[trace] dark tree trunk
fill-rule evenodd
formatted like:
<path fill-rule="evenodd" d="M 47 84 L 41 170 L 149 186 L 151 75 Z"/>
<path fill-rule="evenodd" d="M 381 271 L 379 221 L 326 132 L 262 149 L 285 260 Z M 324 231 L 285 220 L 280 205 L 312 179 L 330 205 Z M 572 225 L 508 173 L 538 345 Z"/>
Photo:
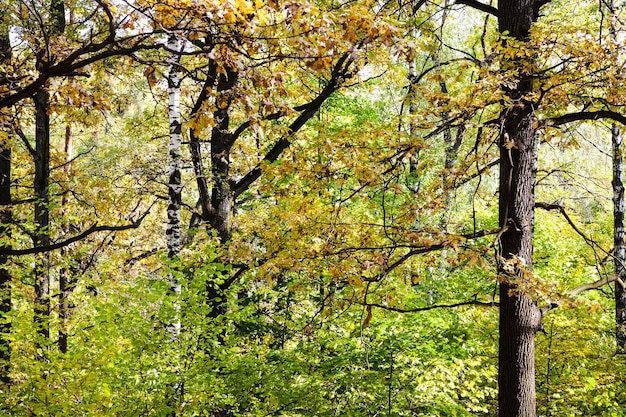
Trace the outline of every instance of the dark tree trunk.
<path fill-rule="evenodd" d="M 37 228 L 34 244 L 40 247 L 50 245 L 49 231 L 50 226 L 49 203 L 49 194 L 48 190 L 50 171 L 50 122 L 48 113 L 49 105 L 49 93 L 45 87 L 38 90 L 34 97 L 36 114 L 35 156 L 34 154 L 35 171 L 34 182 L 35 202 L 34 215 Z M 45 339 L 49 339 L 50 293 L 50 281 L 48 255 L 44 253 L 40 255 L 35 268 L 35 314 L 34 318 L 38 333 Z"/>
<path fill-rule="evenodd" d="M 50 163 L 50 140 L 49 95 L 48 88 L 44 85 L 35 92 L 33 99 L 35 106 L 35 148 L 34 157 L 35 171 L 33 184 L 35 197 L 34 218 L 37 229 L 34 241 L 35 246 L 43 247 L 50 245 L 50 204 L 49 193 Z M 50 291 L 49 254 L 43 253 L 37 260 L 34 273 L 35 277 L 35 295 L 34 320 L 37 331 L 44 340 L 49 339 L 50 335 L 49 322 L 51 310 Z M 63 0 L 51 0 L 50 5 L 51 28 L 49 36 L 61 36 L 65 28 L 65 6 Z M 42 45 L 37 56 L 37 68 L 43 70 L 54 60 L 52 56 L 46 56 L 50 51 Z"/>
<path fill-rule="evenodd" d="M 626 293 L 621 283 L 626 282 L 626 270 L 625 266 L 626 256 L 624 229 L 624 193 L 623 172 L 622 137 L 621 132 L 618 126 L 613 124 L 611 131 L 613 154 L 613 177 L 612 181 L 613 191 L 614 215 L 614 254 L 615 276 L 620 279 L 615 283 L 615 295 L 616 341 L 618 353 L 626 353 Z"/>
<path fill-rule="evenodd" d="M 71 307 L 69 299 L 71 291 L 70 281 L 71 273 L 71 269 L 65 266 L 59 272 L 59 319 L 60 323 L 58 340 L 57 345 L 60 352 L 66 353 L 68 349 L 68 340 L 67 321 L 68 321 Z M 68 181 L 72 174 L 71 170 L 72 148 L 72 137 L 71 126 L 67 124 L 65 134 L 65 141 L 64 150 L 66 158 L 66 164 L 64 168 L 64 173 Z M 63 211 L 67 216 L 67 207 L 69 202 L 68 194 L 64 194 L 62 198 L 61 205 Z M 70 224 L 69 220 L 65 220 L 63 227 L 64 234 L 68 236 L 70 229 Z M 68 247 L 61 248 L 61 258 L 68 256 Z"/>
<path fill-rule="evenodd" d="M 534 145 L 535 130 L 532 105 L 524 100 L 524 95 L 534 90 L 531 76 L 520 73 L 517 85 L 507 92 L 515 106 L 503 110 L 503 129 L 500 139 L 499 223 L 501 228 L 499 236 L 498 270 L 500 281 L 499 370 L 499 417 L 534 417 L 536 413 L 535 370 L 535 335 L 541 326 L 542 313 L 535 303 L 524 294 L 523 286 L 532 276 L 534 203 L 534 191 L 537 157 Z M 500 0 L 499 5 L 499 28 L 501 32 L 508 31 L 510 36 L 522 41 L 528 41 L 530 27 L 536 19 L 533 0 Z M 523 63 L 513 61 L 508 64 L 524 68 Z"/>
<path fill-rule="evenodd" d="M 501 149 L 499 215 L 502 232 L 499 240 L 498 269 L 500 281 L 499 370 L 499 417 L 528 417 L 535 416 L 535 401 L 534 338 L 541 325 L 541 312 L 534 302 L 525 295 L 516 282 L 525 283 L 532 275 L 534 191 L 536 157 L 533 144 L 534 133 L 532 116 L 528 115 L 517 125 L 511 127 L 510 132 L 502 135 Z M 505 144 L 506 137 L 516 145 Z"/>
<path fill-rule="evenodd" d="M 230 170 L 230 152 L 234 144 L 232 135 L 229 131 L 230 123 L 230 108 L 232 100 L 233 89 L 238 79 L 238 72 L 227 69 L 226 74 L 219 75 L 216 89 L 218 98 L 224 104 L 219 104 L 213 115 L 217 125 L 212 129 L 211 144 L 211 161 L 213 184 L 211 195 L 211 205 L 213 209 L 209 221 L 218 234 L 222 244 L 226 244 L 230 239 L 231 233 L 230 227 L 234 200 L 234 194 L 231 189 Z"/>
<path fill-rule="evenodd" d="M 7 255 L 0 255 L 0 383 L 10 384 L 9 372 L 10 360 L 10 341 L 5 337 L 10 331 L 10 322 L 6 321 L 5 315 L 11 311 L 11 276 L 8 270 L 4 266 L 8 260 Z M 0 238 L 6 239 L 9 232 L 8 226 L 12 220 L 12 205 L 10 188 L 11 172 L 11 153 L 10 144 L 6 143 L 0 143 Z M 6 247 L 4 243 L 1 246 Z"/>
<path fill-rule="evenodd" d="M 11 277 L 9 272 L 4 266 L 8 260 L 8 256 L 2 255 L 0 258 L 0 384 L 9 384 L 10 348 L 9 340 L 4 336 L 9 333 L 11 328 L 10 323 L 6 321 L 5 315 L 11 311 Z M 12 205 L 10 185 L 11 177 L 11 146 L 8 140 L 5 142 L 0 142 L 0 238 L 6 238 L 9 231 L 8 226 L 12 220 Z M 0 36 L 0 63 L 9 63 L 11 58 L 11 47 L 8 34 L 2 33 Z M 3 130 L 8 130 L 8 127 L 3 127 Z"/>

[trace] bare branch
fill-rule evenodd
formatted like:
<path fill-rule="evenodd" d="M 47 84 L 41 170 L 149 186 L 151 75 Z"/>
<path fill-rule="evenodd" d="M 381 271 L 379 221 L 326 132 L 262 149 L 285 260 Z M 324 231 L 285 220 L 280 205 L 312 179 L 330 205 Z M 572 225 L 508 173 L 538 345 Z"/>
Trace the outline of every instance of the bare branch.
<path fill-rule="evenodd" d="M 99 226 L 95 224 L 90 227 L 79 234 L 65 240 L 48 245 L 22 249 L 15 249 L 7 247 L 0 247 L 0 255 L 14 256 L 18 256 L 48 252 L 65 247 L 73 243 L 81 240 L 94 233 L 105 231 L 120 231 L 138 228 L 149 213 L 152 206 L 136 220 L 129 224 L 116 226 Z"/>
<path fill-rule="evenodd" d="M 582 237 L 585 242 L 592 248 L 598 248 L 602 252 L 608 255 L 611 255 L 596 242 L 592 239 L 588 237 L 580 230 L 569 216 L 566 211 L 564 206 L 557 204 L 551 204 L 543 202 L 535 202 L 535 208 L 540 208 L 548 211 L 555 210 L 559 211 L 568 223 L 577 234 Z"/>
<path fill-rule="evenodd" d="M 480 306 L 485 307 L 498 307 L 500 303 L 496 302 L 485 302 L 474 299 L 472 300 L 465 301 L 449 304 L 437 304 L 424 307 L 419 307 L 407 309 L 395 307 L 377 303 L 357 303 L 386 310 L 391 311 L 402 313 L 412 313 L 444 308 L 455 308 L 463 306 L 472 305 Z"/>
<path fill-rule="evenodd" d="M 276 161 L 283 151 L 289 147 L 291 143 L 291 135 L 299 131 L 306 123 L 310 119 L 314 116 L 325 101 L 336 91 L 340 88 L 345 78 L 349 77 L 348 68 L 352 62 L 347 53 L 338 60 L 333 69 L 331 78 L 323 90 L 311 101 L 293 109 L 302 113 L 290 124 L 287 136 L 280 139 L 276 143 L 263 158 L 263 162 L 272 162 Z M 234 196 L 236 198 L 250 187 L 261 175 L 261 165 L 258 165 L 251 170 L 232 187 Z M 235 138 L 250 126 L 250 121 L 246 121 L 235 133 Z"/>
<path fill-rule="evenodd" d="M 365 279 L 365 281 L 379 281 L 390 274 L 389 273 L 407 261 L 407 260 L 416 255 L 427 253 L 443 249 L 451 245 L 448 243 L 442 243 L 438 244 L 433 244 L 426 247 L 420 247 L 411 250 L 387 267 L 379 276 L 373 279 Z M 490 235 L 497 234 L 501 229 L 490 229 L 488 230 L 483 230 L 461 235 L 464 239 L 473 239 Z"/>
<path fill-rule="evenodd" d="M 460 181 L 455 181 L 454 185 L 458 188 L 459 187 L 463 185 L 480 176 L 491 168 L 499 164 L 500 163 L 500 159 L 499 158 L 476 170 L 478 171 L 459 180 Z"/>
<path fill-rule="evenodd" d="M 616 275 L 610 277 L 602 278 L 594 282 L 590 283 L 583 284 L 568 292 L 568 296 L 574 297 L 578 295 L 583 292 L 598 289 L 609 284 L 613 282 L 617 282 L 623 289 L 626 289 L 626 286 L 622 280 Z"/>
<path fill-rule="evenodd" d="M 499 15 L 498 9 L 490 5 L 485 4 L 480 2 L 476 0 L 456 0 L 455 4 L 461 4 L 469 6 L 477 10 L 485 12 L 494 16 L 497 18 Z"/>
<path fill-rule="evenodd" d="M 591 120 L 608 119 L 618 122 L 626 126 L 626 116 L 614 111 L 608 110 L 600 110 L 596 111 L 586 111 L 566 114 L 561 116 L 546 119 L 542 121 L 544 126 L 558 126 L 577 121 Z"/>

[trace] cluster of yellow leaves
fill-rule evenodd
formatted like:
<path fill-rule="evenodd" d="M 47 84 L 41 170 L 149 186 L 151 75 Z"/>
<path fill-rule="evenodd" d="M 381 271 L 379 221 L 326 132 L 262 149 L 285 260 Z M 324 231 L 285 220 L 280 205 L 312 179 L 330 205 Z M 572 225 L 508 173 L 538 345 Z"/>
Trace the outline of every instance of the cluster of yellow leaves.
<path fill-rule="evenodd" d="M 211 0 L 207 1 L 189 0 L 169 0 L 165 2 L 141 1 L 140 4 L 152 10 L 154 14 L 154 24 L 161 27 L 170 28 L 175 28 L 179 27 L 191 17 L 196 19 L 210 21 L 214 20 L 221 23 L 231 25 L 235 24 L 250 27 L 257 25 L 264 26 L 268 24 L 270 17 L 265 3 L 260 0 Z M 182 25 L 188 29 L 189 27 L 186 23 Z"/>

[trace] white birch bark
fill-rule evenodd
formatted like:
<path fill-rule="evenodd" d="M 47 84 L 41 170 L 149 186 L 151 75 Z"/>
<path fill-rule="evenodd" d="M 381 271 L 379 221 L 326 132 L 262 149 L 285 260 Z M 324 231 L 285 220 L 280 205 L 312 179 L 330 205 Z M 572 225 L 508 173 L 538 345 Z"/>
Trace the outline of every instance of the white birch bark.
<path fill-rule="evenodd" d="M 180 48 L 181 42 L 175 34 L 170 34 L 167 42 L 169 53 L 168 62 L 169 66 L 167 79 L 168 89 L 168 109 L 170 137 L 169 150 L 169 173 L 168 190 L 169 200 L 167 212 L 168 218 L 167 231 L 166 229 L 168 255 L 169 259 L 175 259 L 180 254 L 181 238 L 181 220 L 180 215 L 181 201 L 181 129 L 180 106 L 180 88 L 181 84 L 179 64 L 180 56 L 177 52 Z M 173 340 L 177 340 L 180 333 L 180 319 L 176 316 L 167 327 L 168 332 Z M 171 290 L 177 299 L 181 291 L 180 281 L 171 273 L 169 277 Z M 179 310 L 178 301 L 175 301 L 175 310 Z"/>
<path fill-rule="evenodd" d="M 626 260 L 625 225 L 625 205 L 623 172 L 624 168 L 622 144 L 623 139 L 621 128 L 614 122 L 611 128 L 611 134 L 613 169 L 612 187 L 613 191 L 614 231 L 614 269 L 616 277 L 615 288 L 615 314 L 616 326 L 615 335 L 618 353 L 626 353 L 626 292 L 620 283 L 626 282 L 626 268 L 624 267 Z M 610 1 L 605 4 L 609 10 L 609 29 L 612 39 L 617 43 L 618 37 L 615 22 L 617 20 L 615 3 Z M 616 60 L 620 59 L 616 51 Z"/>
<path fill-rule="evenodd" d="M 622 137 L 620 128 L 614 123 L 611 130 L 613 157 L 613 178 L 612 182 L 613 190 L 614 216 L 614 261 L 615 273 L 619 280 L 615 284 L 615 296 L 616 340 L 618 352 L 623 353 L 626 351 L 626 292 L 618 282 L 626 280 L 626 271 L 624 267 L 624 263 L 626 259 L 626 255 L 624 233 L 624 194 L 622 144 Z"/>

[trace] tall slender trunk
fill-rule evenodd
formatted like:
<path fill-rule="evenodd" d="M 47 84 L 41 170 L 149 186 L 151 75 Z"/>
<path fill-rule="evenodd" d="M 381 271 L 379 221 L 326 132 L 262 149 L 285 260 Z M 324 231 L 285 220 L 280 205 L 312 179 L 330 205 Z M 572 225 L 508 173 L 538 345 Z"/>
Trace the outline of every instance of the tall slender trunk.
<path fill-rule="evenodd" d="M 626 282 L 626 270 L 625 266 L 626 258 L 625 236 L 624 229 L 624 193 L 623 170 L 622 137 L 621 130 L 616 124 L 612 124 L 611 133 L 613 156 L 613 177 L 612 181 L 613 191 L 614 215 L 614 260 L 615 276 L 620 279 L 615 284 L 615 309 L 616 331 L 615 335 L 616 339 L 617 349 L 618 353 L 626 353 L 626 292 L 621 283 Z"/>
<path fill-rule="evenodd" d="M 49 193 L 50 163 L 50 142 L 49 93 L 45 84 L 35 92 L 33 99 L 35 104 L 35 151 L 34 156 L 35 172 L 33 184 L 35 196 L 34 218 L 37 229 L 34 241 L 35 246 L 44 247 L 50 245 L 50 202 Z M 34 320 L 37 331 L 44 340 L 49 339 L 50 335 L 49 321 L 51 312 L 50 291 L 49 253 L 44 253 L 39 256 L 34 270 L 35 280 L 35 295 Z M 48 36 L 61 36 L 65 28 L 65 5 L 64 0 L 50 0 L 50 12 L 51 26 Z M 37 68 L 44 68 L 52 62 L 54 57 L 45 55 L 51 52 L 47 46 L 41 45 L 37 55 Z"/>
<path fill-rule="evenodd" d="M 533 78 L 521 70 L 516 86 L 507 91 L 515 106 L 503 110 L 502 130 L 500 138 L 499 224 L 501 228 L 499 235 L 498 270 L 500 281 L 499 368 L 498 382 L 499 386 L 499 417 L 534 417 L 536 413 L 535 368 L 535 335 L 541 326 L 542 313 L 533 301 L 525 295 L 518 283 L 524 284 L 532 275 L 533 250 L 534 191 L 537 158 L 534 142 L 535 135 L 533 106 L 524 100 L 524 96 L 533 90 Z M 520 41 L 528 41 L 530 28 L 536 19 L 533 0 L 500 0 L 499 5 L 499 32 L 508 31 L 509 35 Z M 524 69 L 524 63 L 511 60 L 508 64 Z"/>
<path fill-rule="evenodd" d="M 611 127 L 611 135 L 613 170 L 612 186 L 613 192 L 614 230 L 614 272 L 617 279 L 615 283 L 615 317 L 616 325 L 615 334 L 617 353 L 626 354 L 626 291 L 622 285 L 626 280 L 626 249 L 624 223 L 625 219 L 624 214 L 625 207 L 624 192 L 625 192 L 623 175 L 624 165 L 622 145 L 623 138 L 621 129 L 614 122 Z M 615 25 L 617 18 L 617 10 L 613 0 L 609 0 L 602 4 L 609 9 L 609 32 L 613 40 L 617 42 L 617 29 Z M 619 59 L 619 55 L 616 50 L 614 58 Z"/>
<path fill-rule="evenodd" d="M 181 136 L 182 128 L 180 114 L 180 85 L 179 54 L 175 52 L 170 52 L 168 81 L 168 109 L 170 137 L 169 152 L 168 210 L 167 208 L 168 221 L 166 233 L 167 237 L 168 258 L 174 259 L 179 256 L 181 244 L 181 221 L 180 212 L 182 199 L 181 194 L 182 189 L 181 180 Z M 175 34 L 168 36 L 168 50 L 175 51 L 180 50 L 180 42 Z M 170 279 L 170 289 L 175 294 L 180 294 L 181 288 L 177 279 L 172 275 Z M 180 323 L 177 318 L 170 328 L 170 335 L 176 339 L 180 331 Z"/>
<path fill-rule="evenodd" d="M 40 247 L 50 245 L 50 229 L 49 196 L 50 156 L 50 122 L 48 113 L 49 107 L 49 93 L 44 86 L 36 92 L 34 99 L 36 112 L 35 141 L 35 174 L 33 183 L 35 195 L 34 219 L 37 229 L 34 244 Z M 35 269 L 35 293 L 36 299 L 34 319 L 38 333 L 46 340 L 50 337 L 49 327 L 50 307 L 50 288 L 49 255 L 45 253 L 38 256 Z"/>
<path fill-rule="evenodd" d="M 9 384 L 11 381 L 9 376 L 10 356 L 10 345 L 9 338 L 5 336 L 9 334 L 11 327 L 10 323 L 6 318 L 6 314 L 11 311 L 11 275 L 5 266 L 8 260 L 8 256 L 2 255 L 0 258 L 0 384 Z M 8 126 L 3 126 L 2 129 L 7 135 L 7 141 L 0 141 L 0 240 L 8 237 L 9 230 L 8 226 L 12 220 L 12 205 L 10 185 L 11 177 L 11 145 L 9 139 L 9 130 Z M 11 57 L 11 46 L 8 33 L 0 33 L 0 64 L 6 64 L 10 63 Z M 7 243 L 0 244 L 5 247 Z"/>
<path fill-rule="evenodd" d="M 170 136 L 169 151 L 168 206 L 167 211 L 168 222 L 166 231 L 167 239 L 168 258 L 173 260 L 179 257 L 181 245 L 181 221 L 180 212 L 182 199 L 181 194 L 182 190 L 181 179 L 181 134 L 182 130 L 180 114 L 180 89 L 181 85 L 179 64 L 180 56 L 180 42 L 176 34 L 171 33 L 168 38 L 169 60 L 169 69 L 167 78 L 168 92 L 169 138 Z M 179 340 L 181 328 L 180 311 L 180 304 L 181 284 L 176 274 L 170 273 L 169 278 L 170 292 L 174 298 L 174 314 L 167 326 L 167 331 L 172 343 L 177 344 Z M 171 388 L 172 394 L 166 399 L 172 411 L 167 415 L 174 417 L 178 414 L 177 410 L 182 394 L 182 385 L 178 377 Z M 180 371 L 180 353 L 176 347 L 172 362 L 176 373 Z"/>
<path fill-rule="evenodd" d="M 59 333 L 57 345 L 60 352 L 66 353 L 68 348 L 68 329 L 67 329 L 70 307 L 69 296 L 71 292 L 70 288 L 70 268 L 64 266 L 59 272 Z M 64 151 L 66 158 L 66 164 L 64 168 L 65 177 L 69 180 L 72 174 L 70 161 L 71 162 L 73 150 L 71 126 L 66 124 Z M 67 217 L 68 203 L 68 194 L 64 194 L 61 201 L 61 208 Z M 71 223 L 66 219 L 63 225 L 63 233 L 68 236 Z M 68 248 L 64 246 L 61 250 L 61 257 L 64 258 L 68 255 Z"/>
<path fill-rule="evenodd" d="M 447 230 L 450 219 L 451 211 L 451 207 L 454 195 L 451 182 L 452 172 L 456 166 L 459 151 L 465 132 L 465 126 L 461 125 L 456 128 L 455 136 L 453 136 L 451 126 L 444 131 L 444 144 L 445 150 L 443 178 L 443 189 L 444 207 L 446 208 L 443 213 L 440 221 L 441 229 Z M 439 85 L 443 94 L 448 94 L 446 82 L 442 80 Z M 442 115 L 443 122 L 447 122 L 449 118 L 449 114 L 447 112 Z"/>
<path fill-rule="evenodd" d="M 217 97 L 221 102 L 214 114 L 214 119 L 217 124 L 212 130 L 211 141 L 211 161 L 213 186 L 211 194 L 211 204 L 213 211 L 210 222 L 219 235 L 221 243 L 225 244 L 230 241 L 231 233 L 230 226 L 234 200 L 234 194 L 231 189 L 230 168 L 230 154 L 233 144 L 232 135 L 229 131 L 230 123 L 230 106 L 233 99 L 232 91 L 238 80 L 238 73 L 227 67 L 226 73 L 218 76 L 217 87 Z"/>
<path fill-rule="evenodd" d="M 9 373 L 10 357 L 10 344 L 9 339 L 5 335 L 9 334 L 11 328 L 10 321 L 7 320 L 6 316 L 11 310 L 11 276 L 5 265 L 9 258 L 5 255 L 0 255 L 0 383 L 10 383 Z M 9 143 L 2 143 L 0 146 L 0 239 L 4 239 L 8 238 L 9 229 L 8 226 L 12 220 L 12 206 L 10 186 L 11 176 L 11 151 Z M 2 243 L 3 248 L 7 246 L 7 243 Z"/>
<path fill-rule="evenodd" d="M 417 86 L 415 84 L 417 80 L 416 58 L 411 58 L 408 65 L 409 91 L 408 89 L 409 106 L 408 110 L 409 116 L 409 133 L 411 137 L 417 137 L 419 133 L 416 120 L 414 120 L 416 113 L 417 115 L 418 108 L 414 91 Z M 415 148 L 410 155 L 409 173 L 408 180 L 408 185 L 412 192 L 417 195 L 419 192 L 421 181 L 418 170 L 419 166 L 420 148 Z M 419 221 L 419 213 L 415 214 L 416 221 Z"/>

